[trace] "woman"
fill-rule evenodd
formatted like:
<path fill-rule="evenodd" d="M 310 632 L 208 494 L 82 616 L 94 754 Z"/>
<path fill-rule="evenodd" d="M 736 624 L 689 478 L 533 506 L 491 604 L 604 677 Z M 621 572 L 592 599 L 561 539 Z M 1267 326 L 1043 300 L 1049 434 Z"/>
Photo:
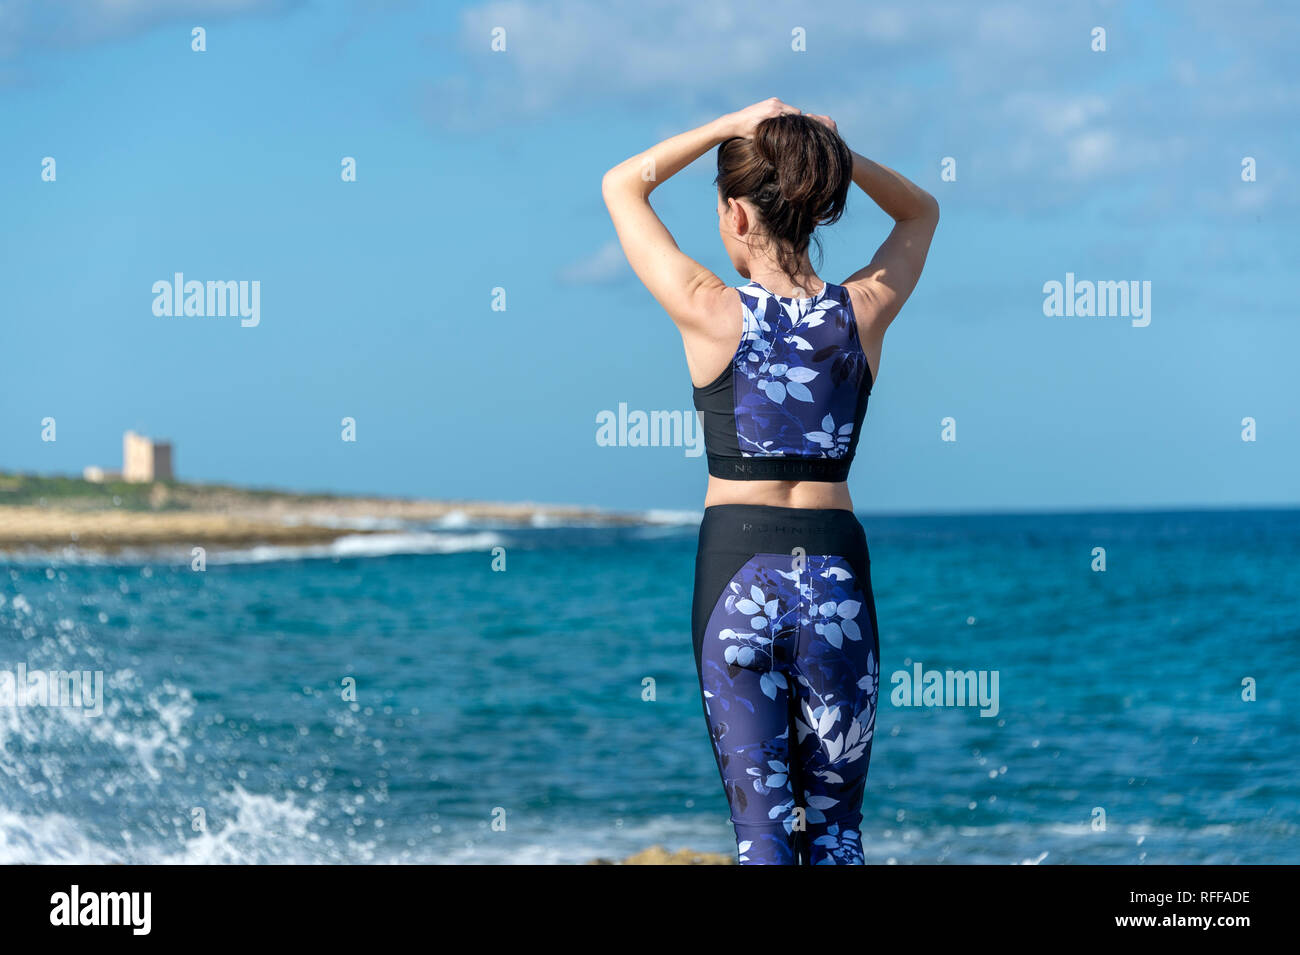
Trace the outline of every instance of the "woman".
<path fill-rule="evenodd" d="M 629 264 L 679 328 L 705 434 L 710 475 L 697 552 L 692 635 L 704 708 L 743 864 L 862 864 L 861 808 L 876 714 L 879 648 L 866 542 L 845 483 L 880 360 L 883 335 L 919 279 L 939 216 L 936 199 L 900 175 L 849 150 L 828 116 L 809 116 L 773 98 L 667 140 L 609 170 L 602 192 Z M 648 202 L 653 188 L 717 145 L 719 233 L 733 266 L 749 283 L 733 288 L 681 251 Z M 896 221 L 870 263 L 838 285 L 818 279 L 808 257 L 814 230 L 841 217 L 852 181 Z"/>

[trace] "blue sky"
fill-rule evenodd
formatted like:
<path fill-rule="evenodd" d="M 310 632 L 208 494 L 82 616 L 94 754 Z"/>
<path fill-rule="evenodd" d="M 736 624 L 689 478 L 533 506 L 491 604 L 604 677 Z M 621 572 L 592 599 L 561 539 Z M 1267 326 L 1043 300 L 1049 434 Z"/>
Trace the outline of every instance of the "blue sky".
<path fill-rule="evenodd" d="M 624 508 L 699 508 L 706 465 L 678 448 L 599 447 L 594 436 L 602 409 L 690 409 L 691 392 L 677 332 L 621 261 L 598 190 L 603 170 L 664 137 L 770 95 L 835 118 L 853 148 L 905 173 L 939 197 L 944 214 L 921 285 L 889 332 L 850 486 L 859 510 L 887 512 L 1296 503 L 1300 492 L 1296 298 L 1300 84 L 1289 59 L 1300 16 L 1265 3 L 1061 4 L 694 2 L 299 3 L 216 0 L 49 3 L 0 1 L 0 283 L 0 470 L 76 473 L 87 463 L 118 467 L 124 428 L 174 439 L 180 477 L 305 489 L 592 504 Z M 654 203 L 683 249 L 737 285 L 717 236 L 710 154 L 656 192 Z M 194 280 L 259 280 L 262 321 L 154 316 L 152 284 L 179 271 Z M 1151 322 L 1043 315 L 1043 284 L 1070 273 L 1081 279 L 1152 282 Z M 823 277 L 835 282 L 867 263 L 889 221 L 856 190 L 844 221 L 824 233 Z M 357 158 L 357 182 L 340 181 L 341 157 Z M 340 441 L 342 417 L 357 419 L 357 442 Z M 207 52 L 191 51 L 191 27 L 206 28 Z M 940 441 L 940 420 L 957 420 L 957 442 Z M 939 181 L 942 158 L 956 159 L 957 181 Z M 57 442 L 40 440 L 44 417 L 57 419 Z M 1245 416 L 1257 419 L 1258 441 L 1240 440 Z M 1106 28 L 1106 53 L 1089 49 L 1095 26 Z M 506 52 L 489 50 L 493 27 L 505 28 Z M 805 28 L 807 52 L 791 51 L 792 28 Z M 1240 181 L 1245 156 L 1257 161 L 1257 181 Z M 40 179 L 45 156 L 56 159 L 56 182 Z M 506 311 L 491 309 L 496 287 L 506 289 Z"/>

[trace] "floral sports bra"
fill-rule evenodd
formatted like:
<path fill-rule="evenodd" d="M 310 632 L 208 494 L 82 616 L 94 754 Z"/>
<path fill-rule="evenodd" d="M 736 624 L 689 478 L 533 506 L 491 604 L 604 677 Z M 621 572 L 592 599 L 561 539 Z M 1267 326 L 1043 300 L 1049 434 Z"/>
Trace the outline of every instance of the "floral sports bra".
<path fill-rule="evenodd" d="M 710 475 L 731 480 L 790 480 L 840 482 L 848 477 L 873 380 L 860 341 L 852 305 L 847 288 L 827 282 L 815 297 L 789 298 L 774 295 L 754 281 L 738 288 L 742 305 L 743 328 L 740 343 L 727 368 L 714 382 L 694 389 L 694 405 L 702 416 Z"/>

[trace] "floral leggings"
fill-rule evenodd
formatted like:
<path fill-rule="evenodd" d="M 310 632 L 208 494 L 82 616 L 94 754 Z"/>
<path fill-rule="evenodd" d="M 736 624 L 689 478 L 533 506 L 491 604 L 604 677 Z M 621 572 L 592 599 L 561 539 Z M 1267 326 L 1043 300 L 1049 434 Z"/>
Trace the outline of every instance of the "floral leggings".
<path fill-rule="evenodd" d="M 700 532 L 693 613 L 693 639 L 704 710 L 736 833 L 740 864 L 862 864 L 861 810 L 874 730 L 878 691 L 879 648 L 865 534 L 851 511 L 724 505 L 706 508 Z"/>

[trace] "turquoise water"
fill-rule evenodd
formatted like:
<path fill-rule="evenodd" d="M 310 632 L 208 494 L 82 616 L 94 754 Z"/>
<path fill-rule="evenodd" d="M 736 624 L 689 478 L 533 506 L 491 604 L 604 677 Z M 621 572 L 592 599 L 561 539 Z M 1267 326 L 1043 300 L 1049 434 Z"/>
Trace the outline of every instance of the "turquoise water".
<path fill-rule="evenodd" d="M 0 706 L 0 861 L 248 862 L 573 861 L 631 853 L 654 843 L 730 852 L 734 847 L 698 698 L 689 630 L 694 526 L 630 528 L 426 529 L 414 553 L 356 557 L 347 542 L 314 558 L 276 550 L 217 557 L 199 573 L 180 555 L 105 564 L 29 557 L 0 563 L 0 669 L 101 670 L 106 681 L 103 716 L 68 708 Z M 864 811 L 863 840 L 869 862 L 1126 863 L 1299 861 L 1299 679 L 1300 511 L 1265 512 L 891 518 L 865 517 L 881 628 L 882 700 Z M 998 715 L 984 718 L 975 707 L 892 705 L 892 673 L 928 669 L 997 671 Z M 506 547 L 506 570 L 492 571 L 492 546 Z M 1106 572 L 1092 571 L 1094 547 L 1106 548 Z M 1257 700 L 1243 701 L 1243 680 L 1255 680 Z M 356 702 L 343 699 L 345 678 L 355 679 Z"/>

